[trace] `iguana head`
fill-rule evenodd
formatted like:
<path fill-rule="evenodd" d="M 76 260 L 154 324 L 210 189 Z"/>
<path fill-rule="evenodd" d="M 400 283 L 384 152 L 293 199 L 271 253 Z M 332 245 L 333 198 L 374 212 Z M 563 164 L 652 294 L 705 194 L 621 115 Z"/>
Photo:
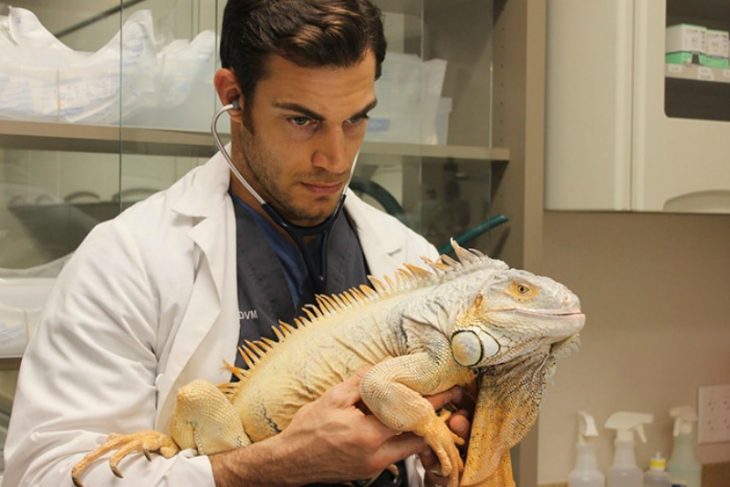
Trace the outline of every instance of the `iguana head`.
<path fill-rule="evenodd" d="M 549 278 L 535 275 L 523 270 L 509 269 L 490 274 L 471 305 L 457 320 L 452 329 L 451 346 L 454 359 L 461 365 L 473 368 L 480 368 L 506 362 L 568 339 L 578 333 L 583 327 L 585 318 L 581 311 L 579 299 L 569 289 Z"/>
<path fill-rule="evenodd" d="M 479 389 L 466 464 L 460 486 L 487 485 L 492 486 L 511 485 L 511 467 L 509 463 L 509 450 L 524 437 L 535 422 L 545 383 L 555 368 L 556 358 L 563 355 L 577 344 L 577 337 L 584 324 L 585 317 L 581 311 L 579 299 L 564 286 L 547 277 L 537 276 L 523 270 L 507 269 L 488 274 L 469 307 L 459 315 L 451 331 L 450 341 L 452 356 L 457 363 L 477 371 Z"/>

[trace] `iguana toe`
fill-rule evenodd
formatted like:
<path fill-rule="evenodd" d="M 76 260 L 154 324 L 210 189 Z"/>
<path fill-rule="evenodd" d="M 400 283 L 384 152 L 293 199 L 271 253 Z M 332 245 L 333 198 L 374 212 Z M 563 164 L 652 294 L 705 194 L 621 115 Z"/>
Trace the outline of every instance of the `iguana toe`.
<path fill-rule="evenodd" d="M 75 487 L 82 487 L 80 477 L 90 464 L 105 454 L 111 451 L 116 451 L 109 461 L 112 472 L 119 478 L 124 478 L 118 466 L 119 462 L 132 452 L 142 452 L 151 461 L 150 452 L 158 453 L 167 458 L 176 454 L 180 449 L 171 437 L 156 431 L 149 430 L 127 435 L 111 434 L 105 442 L 87 455 L 72 468 L 72 479 Z"/>
<path fill-rule="evenodd" d="M 458 486 L 460 472 L 464 469 L 464 464 L 457 447 L 455 437 L 463 442 L 463 440 L 452 432 L 445 423 L 442 418 L 434 416 L 427 424 L 424 428 L 420 428 L 413 432 L 423 437 L 428 445 L 435 453 L 441 465 L 441 476 L 449 477 L 449 487 L 454 487 Z"/>

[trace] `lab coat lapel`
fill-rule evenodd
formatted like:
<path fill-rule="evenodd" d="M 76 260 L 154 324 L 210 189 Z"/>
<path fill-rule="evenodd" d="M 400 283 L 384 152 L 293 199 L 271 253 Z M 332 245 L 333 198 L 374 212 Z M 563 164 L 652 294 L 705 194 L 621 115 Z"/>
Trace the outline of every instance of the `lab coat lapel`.
<path fill-rule="evenodd" d="M 193 218 L 194 223 L 188 234 L 198 249 L 195 281 L 186 311 L 175 334 L 168 361 L 157 381 L 159 399 L 156 423 L 157 427 L 167 427 L 164 423 L 172 410 L 176 389 L 195 378 L 203 378 L 216 382 L 224 382 L 229 376 L 220 369 L 224 359 L 233 362 L 238 331 L 235 271 L 235 221 L 230 199 L 226 196 L 229 179 L 227 167 L 219 154 L 204 166 L 200 168 L 191 186 L 182 192 L 174 211 Z"/>
<path fill-rule="evenodd" d="M 360 242 L 371 276 L 381 276 L 392 273 L 402 263 L 403 245 L 401 240 L 388 235 L 388 229 L 374 224 L 374 221 L 383 222 L 382 218 L 368 218 L 370 212 L 379 211 L 364 202 L 348 189 L 345 201 L 345 208 L 349 215 Z"/>

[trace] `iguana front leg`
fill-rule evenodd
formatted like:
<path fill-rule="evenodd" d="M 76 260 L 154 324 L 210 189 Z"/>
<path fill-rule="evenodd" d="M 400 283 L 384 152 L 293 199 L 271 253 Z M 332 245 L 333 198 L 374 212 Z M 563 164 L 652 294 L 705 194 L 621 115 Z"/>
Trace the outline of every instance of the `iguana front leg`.
<path fill-rule="evenodd" d="M 124 435 L 110 435 L 108 439 L 73 467 L 72 478 L 75 486 L 82 486 L 80 478 L 84 471 L 96 460 L 111 451 L 115 451 L 110 460 L 110 467 L 117 477 L 123 477 L 117 465 L 130 453 L 141 452 L 150 460 L 150 453 L 158 453 L 167 458 L 174 456 L 182 449 L 195 448 L 200 455 L 217 453 L 250 444 L 250 440 L 246 435 L 237 412 L 221 388 L 202 380 L 196 380 L 180 388 L 177 394 L 175 406 L 169 421 L 170 436 L 160 432 L 150 430 Z"/>
<path fill-rule="evenodd" d="M 454 369 L 447 364 L 441 367 L 437 367 L 432 356 L 424 352 L 387 359 L 380 363 L 367 372 L 361 381 L 360 390 L 363 401 L 374 414 L 387 426 L 398 431 L 411 432 L 423 437 L 441 462 L 442 475 L 449 477 L 449 487 L 458 485 L 459 474 L 463 467 L 463 461 L 456 446 L 464 441 L 450 430 L 443 419 L 439 418 L 432 406 L 423 396 L 443 391 L 457 384 L 463 384 L 472 378 L 468 369 L 454 373 Z"/>

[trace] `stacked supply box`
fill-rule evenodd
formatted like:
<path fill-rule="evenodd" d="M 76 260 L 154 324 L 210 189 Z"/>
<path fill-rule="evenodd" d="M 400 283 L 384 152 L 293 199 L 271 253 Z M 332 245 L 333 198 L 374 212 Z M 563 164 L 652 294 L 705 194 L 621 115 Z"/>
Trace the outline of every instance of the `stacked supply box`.
<path fill-rule="evenodd" d="M 730 65 L 730 39 L 728 31 L 709 29 L 703 26 L 690 24 L 677 24 L 666 28 L 665 51 L 665 63 L 670 64 L 696 64 L 718 69 L 727 69 Z"/>
<path fill-rule="evenodd" d="M 716 30 L 712 30 L 708 29 L 705 38 L 705 52 L 699 56 L 699 62 L 703 65 L 714 68 L 723 69 L 727 69 L 730 65 L 729 56 L 730 58 L 730 37 L 728 31 Z"/>
<path fill-rule="evenodd" d="M 680 24 L 667 27 L 666 31 L 665 48 L 665 62 L 668 64 L 691 64 L 695 57 L 705 53 L 705 46 L 707 29 L 702 26 L 687 24 Z"/>

